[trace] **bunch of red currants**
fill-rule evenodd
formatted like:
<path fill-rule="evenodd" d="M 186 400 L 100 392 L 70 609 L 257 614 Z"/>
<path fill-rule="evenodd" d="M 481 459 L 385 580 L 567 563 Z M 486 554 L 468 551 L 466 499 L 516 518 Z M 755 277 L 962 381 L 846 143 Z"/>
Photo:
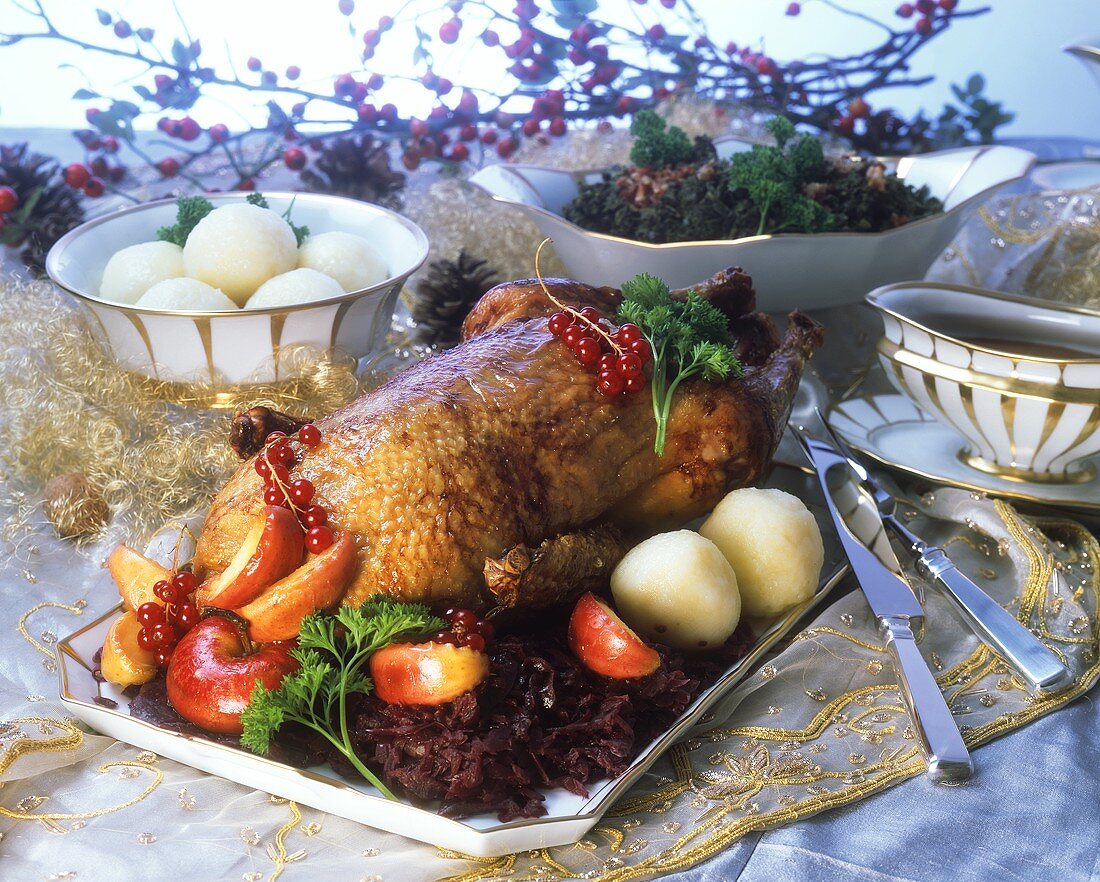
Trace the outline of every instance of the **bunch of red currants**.
<path fill-rule="evenodd" d="M 327 525 L 328 513 L 324 507 L 313 502 L 316 487 L 306 478 L 291 480 L 290 470 L 299 461 L 290 441 L 296 440 L 308 449 L 320 445 L 322 438 L 320 430 L 314 424 L 304 424 L 292 437 L 278 430 L 267 435 L 264 448 L 256 458 L 254 467 L 265 483 L 264 504 L 287 507 L 296 515 L 305 533 L 305 543 L 308 551 L 317 554 L 330 547 L 334 540 L 333 530 Z"/>
<path fill-rule="evenodd" d="M 172 575 L 170 579 L 157 581 L 153 587 L 153 592 L 160 602 L 148 601 L 137 607 L 136 615 L 141 627 L 138 633 L 137 640 L 142 649 L 153 652 L 158 666 L 167 666 L 173 651 L 180 638 L 200 622 L 200 611 L 191 598 L 198 581 L 193 573 L 182 570 Z"/>
<path fill-rule="evenodd" d="M 565 307 L 551 316 L 548 322 L 549 333 L 562 340 L 582 365 L 597 373 L 597 390 L 606 397 L 611 398 L 639 393 L 648 387 L 648 380 L 643 369 L 652 357 L 651 348 L 638 326 L 631 323 L 624 324 L 615 330 L 594 307 L 587 306 L 580 310 Z"/>
<path fill-rule="evenodd" d="M 487 620 L 478 618 L 475 612 L 468 609 L 450 608 L 442 614 L 449 624 L 448 627 L 437 632 L 431 637 L 431 642 L 442 644 L 449 644 L 466 647 L 482 653 L 495 634 L 494 626 Z"/>

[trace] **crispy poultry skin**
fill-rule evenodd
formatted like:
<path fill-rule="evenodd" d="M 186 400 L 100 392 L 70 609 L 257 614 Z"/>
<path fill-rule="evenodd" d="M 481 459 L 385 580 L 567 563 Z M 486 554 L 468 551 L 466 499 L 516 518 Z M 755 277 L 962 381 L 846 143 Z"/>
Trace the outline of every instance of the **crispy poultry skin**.
<path fill-rule="evenodd" d="M 749 277 L 732 269 L 698 288 L 729 314 L 746 368 L 744 377 L 717 384 L 695 379 L 680 387 L 670 416 L 665 456 L 653 453 L 655 426 L 648 394 L 610 401 L 596 392 L 595 379 L 546 328 L 545 316 L 556 308 L 532 280 L 504 284 L 487 293 L 464 322 L 464 342 L 409 369 L 317 423 L 325 440 L 304 455 L 293 475 L 311 479 L 334 527 L 354 533 L 359 549 L 359 570 L 344 602 L 354 604 L 379 591 L 403 600 L 484 608 L 495 605 L 542 606 L 602 585 L 632 538 L 680 524 L 709 510 L 729 489 L 754 482 L 765 473 L 783 430 L 805 362 L 822 340 L 819 326 L 796 312 L 781 343 L 767 319 L 752 313 L 754 300 Z M 198 544 L 194 567 L 200 578 L 225 568 L 262 504 L 262 483 L 248 460 L 215 498 Z M 560 301 L 613 313 L 621 294 L 555 278 L 546 283 Z"/>

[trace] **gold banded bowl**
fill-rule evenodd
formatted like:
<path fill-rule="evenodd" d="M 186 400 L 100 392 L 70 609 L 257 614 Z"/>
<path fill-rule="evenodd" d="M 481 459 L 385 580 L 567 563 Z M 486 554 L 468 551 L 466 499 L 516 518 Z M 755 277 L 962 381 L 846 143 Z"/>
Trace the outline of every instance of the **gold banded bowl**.
<path fill-rule="evenodd" d="M 1083 461 L 1100 452 L 1100 313 L 985 290 L 927 282 L 911 282 L 879 287 L 866 297 L 882 318 L 885 333 L 876 346 L 879 360 L 891 384 L 923 410 L 956 430 L 967 441 L 958 454 L 969 466 L 1010 479 L 1034 482 L 1082 481 L 1093 477 L 1093 466 Z"/>
<path fill-rule="evenodd" d="M 102 272 L 110 256 L 121 248 L 155 239 L 157 228 L 175 223 L 175 199 L 152 201 L 97 217 L 71 230 L 50 249 L 45 267 L 52 282 L 75 298 L 92 316 L 113 356 L 123 368 L 168 383 L 195 383 L 217 387 L 279 382 L 309 369 L 310 359 L 288 357 L 290 353 L 361 358 L 379 347 L 386 336 L 401 288 L 428 256 L 428 240 L 422 230 L 411 221 L 381 206 L 326 194 L 265 192 L 270 207 L 281 214 L 293 203 L 293 220 L 308 226 L 313 234 L 338 230 L 366 237 L 388 264 L 388 277 L 379 284 L 327 299 L 276 308 L 205 312 L 142 308 L 97 297 Z M 246 193 L 206 194 L 216 206 L 245 200 Z"/>

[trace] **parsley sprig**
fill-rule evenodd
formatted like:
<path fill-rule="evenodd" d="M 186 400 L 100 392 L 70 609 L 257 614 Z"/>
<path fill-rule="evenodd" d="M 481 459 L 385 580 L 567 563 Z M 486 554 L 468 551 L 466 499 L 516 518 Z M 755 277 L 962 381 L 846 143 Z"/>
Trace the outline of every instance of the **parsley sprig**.
<path fill-rule="evenodd" d="M 167 241 L 183 247 L 193 228 L 214 209 L 213 204 L 203 196 L 182 196 L 177 199 L 177 222 L 173 225 L 159 228 L 156 235 L 159 240 Z"/>
<path fill-rule="evenodd" d="M 401 636 L 414 636 L 441 629 L 446 625 L 423 605 L 402 603 L 378 595 L 367 600 L 359 607 L 342 607 L 334 614 L 313 614 L 302 621 L 297 647 L 291 653 L 301 666 L 297 672 L 284 678 L 278 689 L 270 690 L 257 681 L 249 705 L 242 715 L 243 733 L 240 744 L 257 754 L 268 752 L 271 739 L 285 722 L 296 722 L 320 734 L 388 799 L 396 798 L 357 756 L 350 740 L 347 713 L 347 700 L 350 695 L 371 693 L 373 685 L 366 671 L 371 655 Z"/>
<path fill-rule="evenodd" d="M 654 450 L 660 456 L 664 454 L 668 418 L 676 390 L 683 381 L 698 375 L 709 381 L 718 381 L 742 374 L 741 364 L 734 350 L 727 316 L 692 290 L 684 300 L 673 300 L 667 283 L 644 272 L 622 285 L 623 300 L 618 311 L 620 320 L 636 324 L 651 347 L 653 358 L 651 390 L 653 408 L 657 429 Z"/>

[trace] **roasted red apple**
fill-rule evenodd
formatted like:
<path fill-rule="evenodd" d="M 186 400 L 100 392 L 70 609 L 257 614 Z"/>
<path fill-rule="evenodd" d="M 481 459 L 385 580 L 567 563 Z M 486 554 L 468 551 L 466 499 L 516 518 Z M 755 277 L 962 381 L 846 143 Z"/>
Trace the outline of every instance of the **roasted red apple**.
<path fill-rule="evenodd" d="M 295 516 L 289 509 L 279 506 L 267 506 L 246 536 L 240 548 L 224 570 L 201 585 L 198 595 L 199 607 L 214 606 L 226 609 L 232 609 L 248 603 L 261 594 L 264 590 L 296 569 L 301 564 L 304 551 L 304 533 Z"/>
<path fill-rule="evenodd" d="M 157 671 L 157 663 L 152 651 L 144 649 L 139 645 L 138 636 L 142 626 L 133 610 L 128 610 L 112 623 L 104 643 L 100 663 L 102 675 L 107 681 L 120 686 L 140 685 L 152 680 Z"/>
<path fill-rule="evenodd" d="M 284 676 L 297 671 L 297 663 L 290 654 L 290 646 L 278 643 L 252 647 L 243 632 L 242 625 L 221 614 L 207 617 L 181 638 L 175 648 L 168 666 L 166 683 L 169 702 L 184 718 L 207 731 L 226 734 L 242 733 L 241 714 L 248 705 L 251 694 L 257 682 L 270 689 L 278 688 Z"/>
<path fill-rule="evenodd" d="M 584 665 L 597 674 L 616 679 L 627 679 L 645 676 L 654 672 L 660 666 L 660 656 L 631 629 L 603 602 L 589 591 L 579 599 L 570 618 L 568 629 L 568 642 L 574 654 Z"/>
<path fill-rule="evenodd" d="M 310 555 L 302 566 L 268 588 L 248 604 L 235 611 L 249 623 L 249 634 L 257 643 L 292 639 L 298 635 L 302 619 L 311 614 L 338 605 L 355 574 L 357 558 L 355 543 L 350 533 L 340 533 L 335 543 L 319 554 Z"/>
<path fill-rule="evenodd" d="M 489 657 L 482 652 L 448 643 L 429 642 L 421 644 L 393 643 L 379 650 L 371 657 L 370 666 L 376 694 L 385 702 L 415 705 L 439 705 L 450 701 L 477 686 L 489 673 Z"/>
<path fill-rule="evenodd" d="M 119 545 L 110 554 L 107 561 L 109 570 L 123 600 L 130 610 L 135 610 L 145 602 L 160 602 L 153 592 L 154 585 L 159 581 L 171 579 L 171 573 L 164 567 L 148 558 L 126 545 Z"/>

